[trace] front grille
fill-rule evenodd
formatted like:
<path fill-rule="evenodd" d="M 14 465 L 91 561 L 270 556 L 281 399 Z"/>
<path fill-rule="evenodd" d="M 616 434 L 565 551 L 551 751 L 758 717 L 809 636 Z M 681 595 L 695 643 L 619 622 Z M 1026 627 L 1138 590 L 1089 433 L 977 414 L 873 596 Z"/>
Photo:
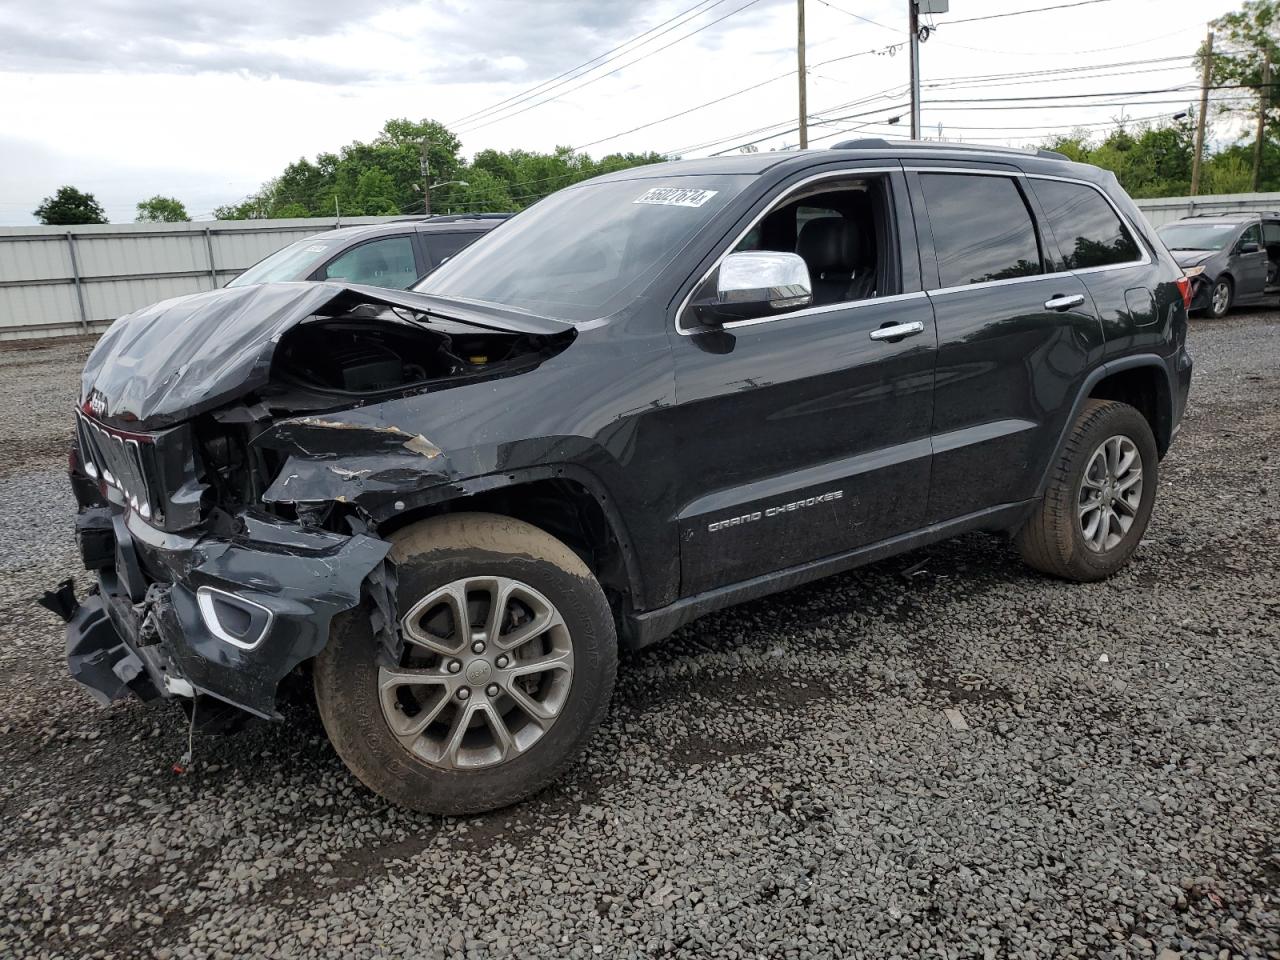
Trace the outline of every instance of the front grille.
<path fill-rule="evenodd" d="M 84 470 L 92 479 L 100 481 L 120 492 L 128 506 L 145 520 L 161 525 L 164 521 L 164 491 L 156 479 L 158 475 L 156 451 L 152 438 L 148 435 L 126 433 L 106 428 L 79 412 L 77 419 L 79 448 Z"/>

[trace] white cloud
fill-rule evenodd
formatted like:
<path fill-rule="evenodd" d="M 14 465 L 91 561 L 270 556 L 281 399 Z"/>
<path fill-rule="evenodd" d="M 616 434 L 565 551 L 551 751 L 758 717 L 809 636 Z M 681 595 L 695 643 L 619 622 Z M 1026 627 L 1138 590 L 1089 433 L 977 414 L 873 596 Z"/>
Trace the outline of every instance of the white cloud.
<path fill-rule="evenodd" d="M 0 127 L 11 139 L 0 141 L 0 223 L 25 223 L 41 198 L 66 182 L 97 193 L 113 220 L 131 220 L 135 201 L 158 192 L 179 196 L 195 214 L 239 198 L 294 159 L 371 137 L 388 117 L 430 117 L 447 122 L 516 95 L 689 8 L 694 0 L 670 0 L 650 5 L 588 0 L 452 0 L 434 3 L 228 0 L 224 2 L 111 0 L 75 5 L 62 0 L 0 0 Z M 479 121 L 458 125 L 467 154 L 488 147 L 541 149 L 588 143 L 718 97 L 794 68 L 795 0 L 765 0 L 665 50 L 656 49 L 747 2 L 723 0 L 704 14 L 601 69 L 622 71 L 576 89 L 578 79 Z M 1231 0 L 1173 6 L 1156 0 L 1116 0 L 1095 6 L 943 27 L 923 47 L 924 79 L 1108 63 L 1193 53 L 1208 19 L 1236 6 Z M 627 149 L 670 149 L 723 137 L 729 147 L 766 124 L 789 126 L 797 108 L 793 75 L 684 117 L 591 147 L 592 154 Z M 908 64 L 903 53 L 893 57 L 868 55 L 813 67 L 809 90 L 810 109 L 828 116 L 865 112 L 872 123 L 900 113 Z M 902 40 L 905 17 L 901 0 L 807 0 L 810 65 Z M 1108 121 L 1120 106 L 995 111 L 925 108 L 925 131 L 974 140 L 1039 141 L 1056 125 Z M 926 98 L 1127 90 L 1197 83 L 1190 60 L 1158 73 L 958 90 L 926 89 Z M 1194 91 L 1160 97 L 1128 97 L 1128 117 L 1176 113 L 1175 103 L 1142 105 L 1141 100 L 1195 100 Z M 954 0 L 950 19 L 1018 9 L 1010 0 Z M 867 126 L 865 134 L 905 133 L 906 117 L 898 127 Z M 814 129 L 813 137 L 854 127 L 852 120 Z M 762 142 L 761 149 L 797 142 L 794 132 Z M 899 89 L 857 106 L 834 108 L 895 87 Z M 879 21 L 891 29 L 872 26 L 836 8 Z"/>

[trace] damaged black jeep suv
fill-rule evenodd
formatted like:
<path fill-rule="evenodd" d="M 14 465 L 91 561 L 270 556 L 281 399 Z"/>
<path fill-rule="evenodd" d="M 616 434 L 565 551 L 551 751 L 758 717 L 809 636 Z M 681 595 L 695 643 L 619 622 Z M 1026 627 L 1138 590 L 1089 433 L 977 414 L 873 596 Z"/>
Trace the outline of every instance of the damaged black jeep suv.
<path fill-rule="evenodd" d="M 410 291 L 303 282 L 227 289 L 158 303 L 115 322 L 85 366 L 72 462 L 79 546 L 98 583 L 81 603 L 67 584 L 45 599 L 67 617 L 70 671 L 105 703 L 119 697 L 178 698 L 199 716 L 232 709 L 274 719 L 280 682 L 294 670 L 310 671 L 323 724 L 338 754 L 368 787 L 404 806 L 453 814 L 495 808 L 531 794 L 571 764 L 607 712 L 620 644 L 643 648 L 704 613 L 970 530 L 1007 531 L 1032 568 L 1079 582 L 1114 573 L 1134 552 L 1153 509 L 1159 466 L 1182 416 L 1191 374 L 1182 273 L 1111 175 L 1052 154 L 857 140 L 835 149 L 676 162 L 627 170 L 567 188 L 502 224 Z"/>

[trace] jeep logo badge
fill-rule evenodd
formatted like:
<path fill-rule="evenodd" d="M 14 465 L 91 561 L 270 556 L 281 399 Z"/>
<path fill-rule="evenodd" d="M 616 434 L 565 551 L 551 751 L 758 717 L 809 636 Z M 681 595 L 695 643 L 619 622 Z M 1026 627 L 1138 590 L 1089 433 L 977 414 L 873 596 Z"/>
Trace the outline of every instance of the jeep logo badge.
<path fill-rule="evenodd" d="M 475 660 L 466 669 L 465 674 L 468 681 L 474 685 L 479 685 L 485 683 L 490 677 L 491 669 L 488 662 L 481 660 Z"/>

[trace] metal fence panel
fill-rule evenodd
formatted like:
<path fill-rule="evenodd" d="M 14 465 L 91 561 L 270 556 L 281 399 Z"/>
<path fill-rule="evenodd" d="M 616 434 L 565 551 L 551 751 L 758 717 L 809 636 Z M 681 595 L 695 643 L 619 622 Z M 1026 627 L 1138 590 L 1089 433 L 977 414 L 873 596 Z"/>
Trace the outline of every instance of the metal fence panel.
<path fill-rule="evenodd" d="M 110 320 L 156 301 L 217 288 L 264 257 L 290 243 L 338 227 L 335 217 L 287 220 L 197 222 L 172 224 L 83 225 L 70 228 L 41 226 L 0 228 L 0 339 L 58 335 L 102 329 Z M 362 217 L 343 220 L 343 226 L 387 221 L 386 217 Z"/>
<path fill-rule="evenodd" d="M 115 224 L 68 227 L 0 227 L 0 339 L 67 334 L 102 329 L 109 320 L 159 300 L 214 289 L 270 253 L 296 241 L 337 227 L 334 217 L 287 220 L 196 222 L 173 224 Z M 1280 210 L 1280 193 L 1139 200 L 1137 204 L 1154 227 L 1194 213 L 1206 214 Z M 385 222 L 389 217 L 347 218 L 342 225 Z"/>
<path fill-rule="evenodd" d="M 1238 213 L 1275 211 L 1280 210 L 1280 193 L 1250 193 L 1245 194 L 1145 199 L 1134 201 L 1153 227 L 1158 227 L 1181 218 L 1194 215 L 1207 216 Z"/>

